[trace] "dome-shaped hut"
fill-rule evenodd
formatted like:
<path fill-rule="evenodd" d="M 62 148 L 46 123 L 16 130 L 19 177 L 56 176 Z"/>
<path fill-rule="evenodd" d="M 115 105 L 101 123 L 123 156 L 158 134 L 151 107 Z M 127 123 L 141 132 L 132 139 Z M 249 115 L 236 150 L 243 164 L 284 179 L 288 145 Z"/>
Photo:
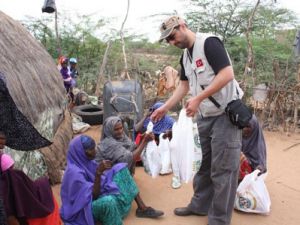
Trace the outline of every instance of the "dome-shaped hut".
<path fill-rule="evenodd" d="M 61 178 L 61 171 L 65 166 L 67 146 L 72 136 L 71 118 L 66 106 L 67 100 L 65 91 L 61 77 L 53 59 L 44 48 L 19 22 L 14 20 L 0 11 L 0 71 L 4 76 L 8 90 L 19 111 L 23 114 L 42 136 L 53 143 L 49 146 L 31 151 L 17 151 L 21 149 L 5 149 L 14 159 L 18 168 L 22 170 L 34 179 L 45 174 L 49 175 L 51 182 L 54 183 L 60 182 Z"/>

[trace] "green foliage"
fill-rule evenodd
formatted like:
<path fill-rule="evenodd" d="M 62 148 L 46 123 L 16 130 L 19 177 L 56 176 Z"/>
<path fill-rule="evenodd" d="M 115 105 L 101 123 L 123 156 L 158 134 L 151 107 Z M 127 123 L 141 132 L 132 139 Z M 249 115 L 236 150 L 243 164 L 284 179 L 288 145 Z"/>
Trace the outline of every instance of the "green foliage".
<path fill-rule="evenodd" d="M 91 16 L 78 16 L 72 19 L 66 13 L 59 15 L 58 23 L 62 54 L 68 57 L 76 57 L 78 61 L 78 66 L 80 73 L 79 86 L 90 93 L 93 92 L 108 40 L 110 40 L 111 44 L 105 69 L 105 80 L 112 79 L 118 79 L 124 68 L 124 61 L 119 31 L 110 29 L 106 31 L 105 27 L 110 21 L 102 18 L 95 21 Z M 278 62 L 282 76 L 284 76 L 288 62 L 287 78 L 293 82 L 296 65 L 292 58 L 292 46 L 296 29 L 300 27 L 299 20 L 293 13 L 285 9 L 278 8 L 272 1 L 262 1 L 254 18 L 253 25 L 250 35 L 254 57 L 254 67 L 251 72 L 246 78 L 251 83 L 274 82 L 273 62 Z M 213 33 L 222 37 L 232 60 L 237 79 L 242 81 L 246 61 L 248 55 L 245 34 L 249 17 L 253 9 L 255 2 L 250 3 L 240 0 L 189 0 L 191 7 L 185 17 L 191 29 L 197 31 Z M 179 60 L 182 50 L 164 43 L 152 43 L 146 38 L 142 36 L 130 35 L 125 31 L 124 35 L 129 73 L 134 77 L 146 71 L 152 75 L 157 71 L 167 65 L 171 65 L 175 68 L 179 68 Z M 54 29 L 54 18 L 39 20 L 29 18 L 24 24 L 37 40 L 43 44 L 55 61 L 59 58 L 56 35 Z"/>
<path fill-rule="evenodd" d="M 201 32 L 212 33 L 221 36 L 226 43 L 227 38 L 228 38 L 242 34 L 247 21 L 248 14 L 241 13 L 245 6 L 241 0 L 230 0 L 226 1 L 212 0 L 190 0 L 191 6 L 191 10 L 186 15 L 187 21 L 191 29 L 195 31 Z"/>

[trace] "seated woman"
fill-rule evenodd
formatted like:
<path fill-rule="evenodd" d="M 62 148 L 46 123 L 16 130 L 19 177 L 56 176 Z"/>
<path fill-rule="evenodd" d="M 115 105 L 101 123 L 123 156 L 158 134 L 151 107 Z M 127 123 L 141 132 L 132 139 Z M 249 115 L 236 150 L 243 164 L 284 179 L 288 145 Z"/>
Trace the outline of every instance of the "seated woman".
<path fill-rule="evenodd" d="M 7 221 L 5 224 L 12 225 L 57 225 L 61 224 L 59 213 L 58 205 L 52 193 L 51 187 L 48 180 L 46 177 L 33 181 L 22 171 L 13 168 L 14 162 L 10 156 L 6 154 L 1 154 L 1 189 L 4 200 L 4 205 Z"/>
<path fill-rule="evenodd" d="M 139 157 L 147 143 L 153 139 L 153 134 L 146 134 L 138 146 L 137 146 L 128 138 L 124 132 L 123 127 L 122 121 L 119 117 L 115 116 L 111 116 L 106 119 L 103 124 L 102 132 L 102 136 L 100 142 L 97 146 L 96 161 L 99 162 L 103 160 L 110 160 L 114 165 L 118 163 L 127 163 L 129 169 L 133 174 L 135 166 L 135 160 Z M 136 216 L 139 217 L 155 218 L 163 215 L 164 213 L 162 211 L 156 210 L 151 207 L 147 207 L 141 198 L 139 194 L 135 198 L 138 207 L 136 211 Z"/>
<path fill-rule="evenodd" d="M 159 135 L 162 133 L 170 133 L 173 125 L 175 121 L 173 118 L 168 115 L 165 115 L 162 119 L 153 124 L 153 132 L 155 136 L 155 139 L 158 144 L 159 141 Z M 151 108 L 150 106 L 148 113 L 136 124 L 134 128 L 136 132 L 141 134 L 145 132 L 150 121 L 150 117 L 153 112 L 164 104 L 165 103 L 160 102 L 156 102 Z"/>
<path fill-rule="evenodd" d="M 62 205 L 60 211 L 61 217 L 66 225 L 92 225 L 99 222 L 103 225 L 123 225 L 122 220 L 130 211 L 132 202 L 138 191 L 136 185 L 127 168 L 127 164 L 123 163 L 116 164 L 112 167 L 111 161 L 103 161 L 98 165 L 94 160 L 96 152 L 94 140 L 90 137 L 85 135 L 81 135 L 74 138 L 70 143 L 67 155 L 67 167 L 64 174 L 61 189 L 61 195 Z"/>
<path fill-rule="evenodd" d="M 259 169 L 263 173 L 267 172 L 266 163 L 266 146 L 262 129 L 255 115 L 253 114 L 248 126 L 243 129 L 242 133 L 243 137 L 242 140 L 242 144 L 240 164 L 240 169 L 239 182 L 243 179 L 246 174 L 250 173 L 254 170 Z"/>

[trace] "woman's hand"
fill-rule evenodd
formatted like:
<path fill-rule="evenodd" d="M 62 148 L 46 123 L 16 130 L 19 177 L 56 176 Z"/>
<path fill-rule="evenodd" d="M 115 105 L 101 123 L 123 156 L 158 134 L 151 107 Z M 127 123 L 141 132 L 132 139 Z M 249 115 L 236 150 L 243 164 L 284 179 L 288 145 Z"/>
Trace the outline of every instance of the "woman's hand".
<path fill-rule="evenodd" d="M 242 153 L 244 152 L 241 152 L 240 155 L 240 164 L 242 164 L 244 160 L 247 160 L 246 156 Z"/>
<path fill-rule="evenodd" d="M 151 141 L 155 139 L 153 138 L 155 138 L 153 133 L 152 132 L 150 133 L 145 133 L 143 139 L 146 143 L 150 142 Z"/>
<path fill-rule="evenodd" d="M 113 168 L 112 167 L 112 162 L 109 160 L 105 160 L 101 161 L 97 168 L 96 173 L 98 176 L 102 175 L 103 172 L 107 169 Z"/>
<path fill-rule="evenodd" d="M 172 140 L 172 130 L 166 130 L 163 136 L 163 139 L 169 138 L 167 139 Z"/>
<path fill-rule="evenodd" d="M 258 173 L 258 177 L 259 176 L 267 171 L 264 167 L 265 166 L 259 165 L 254 169 L 257 169 L 261 171 Z"/>

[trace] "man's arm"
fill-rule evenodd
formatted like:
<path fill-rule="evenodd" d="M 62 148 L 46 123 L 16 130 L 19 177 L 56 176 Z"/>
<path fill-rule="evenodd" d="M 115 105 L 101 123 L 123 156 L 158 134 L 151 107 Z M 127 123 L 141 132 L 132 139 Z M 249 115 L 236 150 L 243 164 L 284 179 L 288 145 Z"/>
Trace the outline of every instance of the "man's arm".
<path fill-rule="evenodd" d="M 210 85 L 206 87 L 204 91 L 200 94 L 188 100 L 186 104 L 187 115 L 192 117 L 196 113 L 199 105 L 204 99 L 214 94 L 220 90 L 229 82 L 234 79 L 234 74 L 233 69 L 230 63 L 230 60 L 226 51 L 223 44 L 219 38 L 214 37 L 210 37 L 205 41 L 204 48 L 205 54 L 208 62 L 212 68 L 216 76 Z"/>
<path fill-rule="evenodd" d="M 173 94 L 167 101 L 165 104 L 153 112 L 151 116 L 151 120 L 156 121 L 160 120 L 168 111 L 170 109 L 174 106 L 188 93 L 189 89 L 189 85 L 187 80 L 181 80 L 178 87 L 176 89 Z"/>

